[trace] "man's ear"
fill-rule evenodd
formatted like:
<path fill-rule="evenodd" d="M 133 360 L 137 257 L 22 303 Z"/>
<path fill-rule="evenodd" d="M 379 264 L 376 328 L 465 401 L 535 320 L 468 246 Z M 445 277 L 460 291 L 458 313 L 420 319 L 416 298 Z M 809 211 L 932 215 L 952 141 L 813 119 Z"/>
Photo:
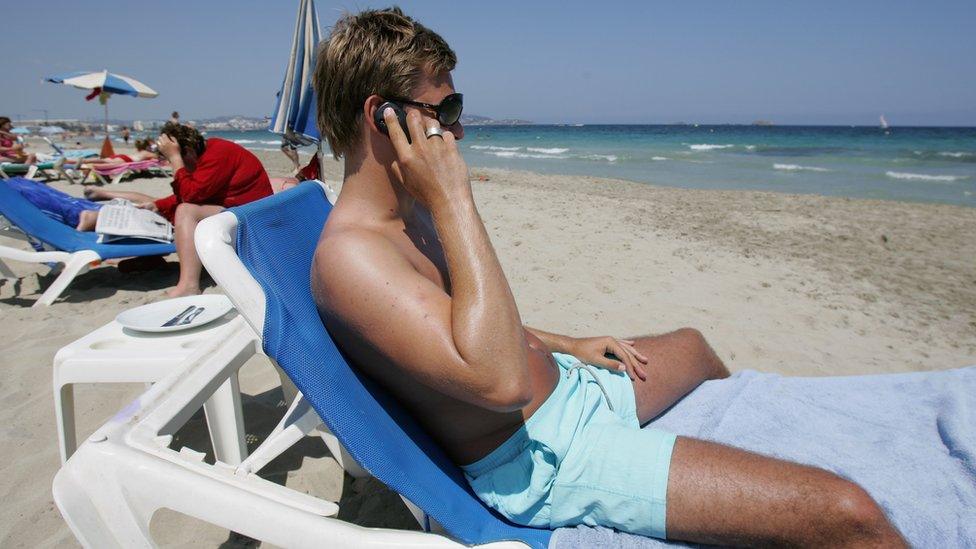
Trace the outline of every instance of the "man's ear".
<path fill-rule="evenodd" d="M 363 107 L 363 115 L 365 123 L 374 131 L 381 133 L 379 129 L 377 128 L 375 120 L 375 112 L 384 101 L 381 96 L 374 94 L 366 98 Z"/>

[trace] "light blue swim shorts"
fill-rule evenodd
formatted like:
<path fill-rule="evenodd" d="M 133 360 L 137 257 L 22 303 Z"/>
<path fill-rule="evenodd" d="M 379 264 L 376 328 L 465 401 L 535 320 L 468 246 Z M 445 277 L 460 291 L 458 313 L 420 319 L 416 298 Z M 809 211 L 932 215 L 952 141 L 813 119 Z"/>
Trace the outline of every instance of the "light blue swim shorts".
<path fill-rule="evenodd" d="M 636 402 L 631 382 L 626 374 L 584 364 L 571 355 L 553 353 L 560 370 L 559 382 L 552 393 L 521 429 L 486 457 L 462 468 L 473 490 L 486 504 L 517 524 L 550 529 L 581 524 L 616 528 L 620 531 L 666 539 L 666 495 L 671 457 L 676 435 L 657 429 L 640 429 L 636 413 Z"/>

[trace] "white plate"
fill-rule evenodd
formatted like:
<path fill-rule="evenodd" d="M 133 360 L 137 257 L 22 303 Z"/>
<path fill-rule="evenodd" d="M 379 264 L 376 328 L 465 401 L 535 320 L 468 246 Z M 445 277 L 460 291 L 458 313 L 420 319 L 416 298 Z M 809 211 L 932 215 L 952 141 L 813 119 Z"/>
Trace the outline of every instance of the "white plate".
<path fill-rule="evenodd" d="M 116 317 L 116 321 L 124 327 L 143 332 L 166 332 L 186 330 L 206 324 L 220 318 L 234 308 L 226 296 L 218 294 L 188 296 L 152 303 L 124 311 Z"/>

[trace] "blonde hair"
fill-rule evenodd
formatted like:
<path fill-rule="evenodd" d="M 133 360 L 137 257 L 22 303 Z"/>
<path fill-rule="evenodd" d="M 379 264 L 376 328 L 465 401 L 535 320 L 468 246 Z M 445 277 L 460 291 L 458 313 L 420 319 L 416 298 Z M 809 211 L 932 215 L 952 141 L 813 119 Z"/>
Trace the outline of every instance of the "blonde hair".
<path fill-rule="evenodd" d="M 384 10 L 367 10 L 354 15 L 346 14 L 335 24 L 329 37 L 319 44 L 313 83 L 316 94 L 318 128 L 322 137 L 327 140 L 335 158 L 339 158 L 350 151 L 357 143 L 363 104 L 370 95 L 409 98 L 425 72 L 433 73 L 448 72 L 454 69 L 457 62 L 456 55 L 442 37 L 404 14 L 400 8 L 395 6 Z"/>

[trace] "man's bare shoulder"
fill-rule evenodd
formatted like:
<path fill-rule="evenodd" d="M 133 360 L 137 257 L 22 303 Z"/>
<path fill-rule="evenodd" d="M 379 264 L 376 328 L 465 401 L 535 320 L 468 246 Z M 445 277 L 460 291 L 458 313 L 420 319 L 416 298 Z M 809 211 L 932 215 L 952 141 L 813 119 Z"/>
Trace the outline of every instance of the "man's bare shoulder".
<path fill-rule="evenodd" d="M 315 253 L 312 270 L 313 288 L 331 293 L 337 290 L 348 290 L 364 281 L 364 277 L 371 279 L 384 268 L 392 268 L 396 272 L 409 265 L 391 240 L 382 231 L 366 226 L 344 223 L 327 226 L 320 237 Z"/>

